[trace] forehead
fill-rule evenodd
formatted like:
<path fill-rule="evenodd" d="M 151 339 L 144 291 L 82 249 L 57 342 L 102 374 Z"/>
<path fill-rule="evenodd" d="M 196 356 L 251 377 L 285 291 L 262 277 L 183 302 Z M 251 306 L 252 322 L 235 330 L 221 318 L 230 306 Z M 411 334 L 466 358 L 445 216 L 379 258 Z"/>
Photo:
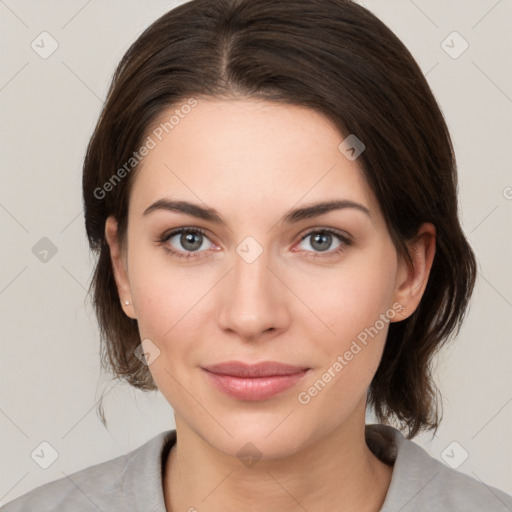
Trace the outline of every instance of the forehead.
<path fill-rule="evenodd" d="M 365 204 L 373 212 L 379 208 L 356 160 L 350 161 L 337 147 L 345 138 L 328 119 L 311 109 L 257 100 L 225 100 L 199 99 L 194 107 L 175 115 L 179 105 L 165 111 L 148 131 L 147 135 L 152 141 L 152 148 L 139 166 L 131 192 L 130 209 L 140 215 L 151 202 L 164 197 L 201 201 L 219 211 L 230 213 L 274 210 L 276 215 L 296 204 L 328 199 L 348 199 Z"/>

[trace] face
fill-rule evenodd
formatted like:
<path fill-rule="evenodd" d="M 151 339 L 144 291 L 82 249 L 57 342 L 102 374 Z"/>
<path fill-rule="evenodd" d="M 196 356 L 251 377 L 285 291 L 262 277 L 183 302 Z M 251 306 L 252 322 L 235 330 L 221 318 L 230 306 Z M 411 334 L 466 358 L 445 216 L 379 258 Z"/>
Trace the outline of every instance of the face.
<path fill-rule="evenodd" d="M 140 335 L 155 356 L 149 367 L 157 386 L 176 412 L 176 421 L 225 454 L 234 455 L 250 440 L 266 458 L 288 455 L 342 428 L 355 418 L 363 423 L 367 389 L 379 364 L 390 322 L 402 320 L 416 307 L 425 286 L 419 286 L 430 266 L 429 256 L 418 260 L 421 270 L 413 274 L 398 257 L 377 202 L 358 165 L 337 148 L 344 138 L 322 115 L 305 108 L 253 100 L 202 100 L 161 139 L 149 132 L 156 143 L 136 173 L 130 198 L 126 254 L 119 258 L 113 217 L 108 220 L 106 232 L 112 251 L 120 297 L 133 303 L 123 307 L 127 315 L 137 319 Z M 232 360 L 249 364 L 271 361 L 307 370 L 287 376 L 247 379 L 214 376 L 204 368 Z M 195 204 L 184 213 L 176 204 L 164 205 L 165 200 Z M 310 209 L 314 204 L 338 201 L 338 208 Z M 209 210 L 209 215 L 195 216 L 200 209 Z M 169 118 L 175 109 L 162 115 L 162 121 Z"/>

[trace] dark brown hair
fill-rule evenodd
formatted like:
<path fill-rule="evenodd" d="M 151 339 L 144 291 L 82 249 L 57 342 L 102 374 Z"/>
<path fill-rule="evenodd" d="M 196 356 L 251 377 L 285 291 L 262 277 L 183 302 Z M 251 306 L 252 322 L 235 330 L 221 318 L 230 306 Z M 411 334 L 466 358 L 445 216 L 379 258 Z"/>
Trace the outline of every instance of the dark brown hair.
<path fill-rule="evenodd" d="M 90 246 L 99 256 L 91 284 L 102 337 L 102 366 L 141 390 L 157 389 L 148 368 L 133 354 L 140 342 L 136 321 L 124 315 L 113 275 L 109 249 L 104 236 L 106 218 L 112 214 L 118 220 L 121 245 L 125 240 L 130 189 L 137 167 L 125 168 L 148 134 L 150 128 L 166 109 L 185 103 L 191 98 L 254 98 L 312 108 L 336 124 L 343 137 L 354 133 L 367 147 L 358 159 L 366 180 L 378 200 L 389 231 L 399 255 L 408 258 L 407 246 L 423 222 L 432 222 L 437 229 L 436 252 L 425 292 L 416 311 L 408 319 L 390 324 L 383 356 L 368 392 L 368 404 L 381 422 L 395 417 L 411 439 L 421 430 L 437 428 L 440 420 L 438 394 L 430 372 L 433 355 L 454 334 L 458 334 L 471 297 L 476 276 L 476 259 L 465 237 L 458 219 L 456 162 L 450 136 L 439 107 L 418 65 L 401 41 L 372 13 L 350 0 L 194 0 L 172 9 L 147 28 L 126 52 L 115 72 L 101 116 L 88 146 L 83 169 L 83 190 L 86 230 Z M 125 172 L 115 174 L 124 165 Z"/>

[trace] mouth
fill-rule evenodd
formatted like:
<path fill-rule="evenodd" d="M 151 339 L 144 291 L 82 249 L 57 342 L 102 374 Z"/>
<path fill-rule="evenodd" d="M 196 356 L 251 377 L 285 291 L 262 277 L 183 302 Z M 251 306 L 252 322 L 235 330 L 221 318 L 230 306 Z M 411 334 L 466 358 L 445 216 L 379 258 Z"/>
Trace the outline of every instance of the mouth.
<path fill-rule="evenodd" d="M 310 368 L 288 365 L 272 361 L 268 361 L 252 364 L 235 361 L 230 361 L 202 368 L 213 385 L 223 393 L 236 399 L 246 401 L 259 401 L 271 398 L 289 389 L 298 383 L 309 372 Z"/>

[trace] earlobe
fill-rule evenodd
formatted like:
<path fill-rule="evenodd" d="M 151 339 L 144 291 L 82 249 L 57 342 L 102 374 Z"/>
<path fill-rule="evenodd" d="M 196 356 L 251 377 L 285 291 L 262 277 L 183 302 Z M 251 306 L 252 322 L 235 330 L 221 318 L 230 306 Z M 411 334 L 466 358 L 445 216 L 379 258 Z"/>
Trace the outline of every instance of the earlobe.
<path fill-rule="evenodd" d="M 436 229 L 434 225 L 430 223 L 424 223 L 420 227 L 414 240 L 408 243 L 409 253 L 413 264 L 403 258 L 399 258 L 399 266 L 395 286 L 395 291 L 394 302 L 398 302 L 402 308 L 402 314 L 398 315 L 395 321 L 403 320 L 413 314 L 420 302 L 426 287 L 429 277 L 435 254 L 436 246 Z"/>
<path fill-rule="evenodd" d="M 105 238 L 109 246 L 112 265 L 115 280 L 121 304 L 126 315 L 135 320 L 132 302 L 128 276 L 125 259 L 123 255 L 119 241 L 117 227 L 117 221 L 112 215 L 107 218 L 105 225 Z"/>

